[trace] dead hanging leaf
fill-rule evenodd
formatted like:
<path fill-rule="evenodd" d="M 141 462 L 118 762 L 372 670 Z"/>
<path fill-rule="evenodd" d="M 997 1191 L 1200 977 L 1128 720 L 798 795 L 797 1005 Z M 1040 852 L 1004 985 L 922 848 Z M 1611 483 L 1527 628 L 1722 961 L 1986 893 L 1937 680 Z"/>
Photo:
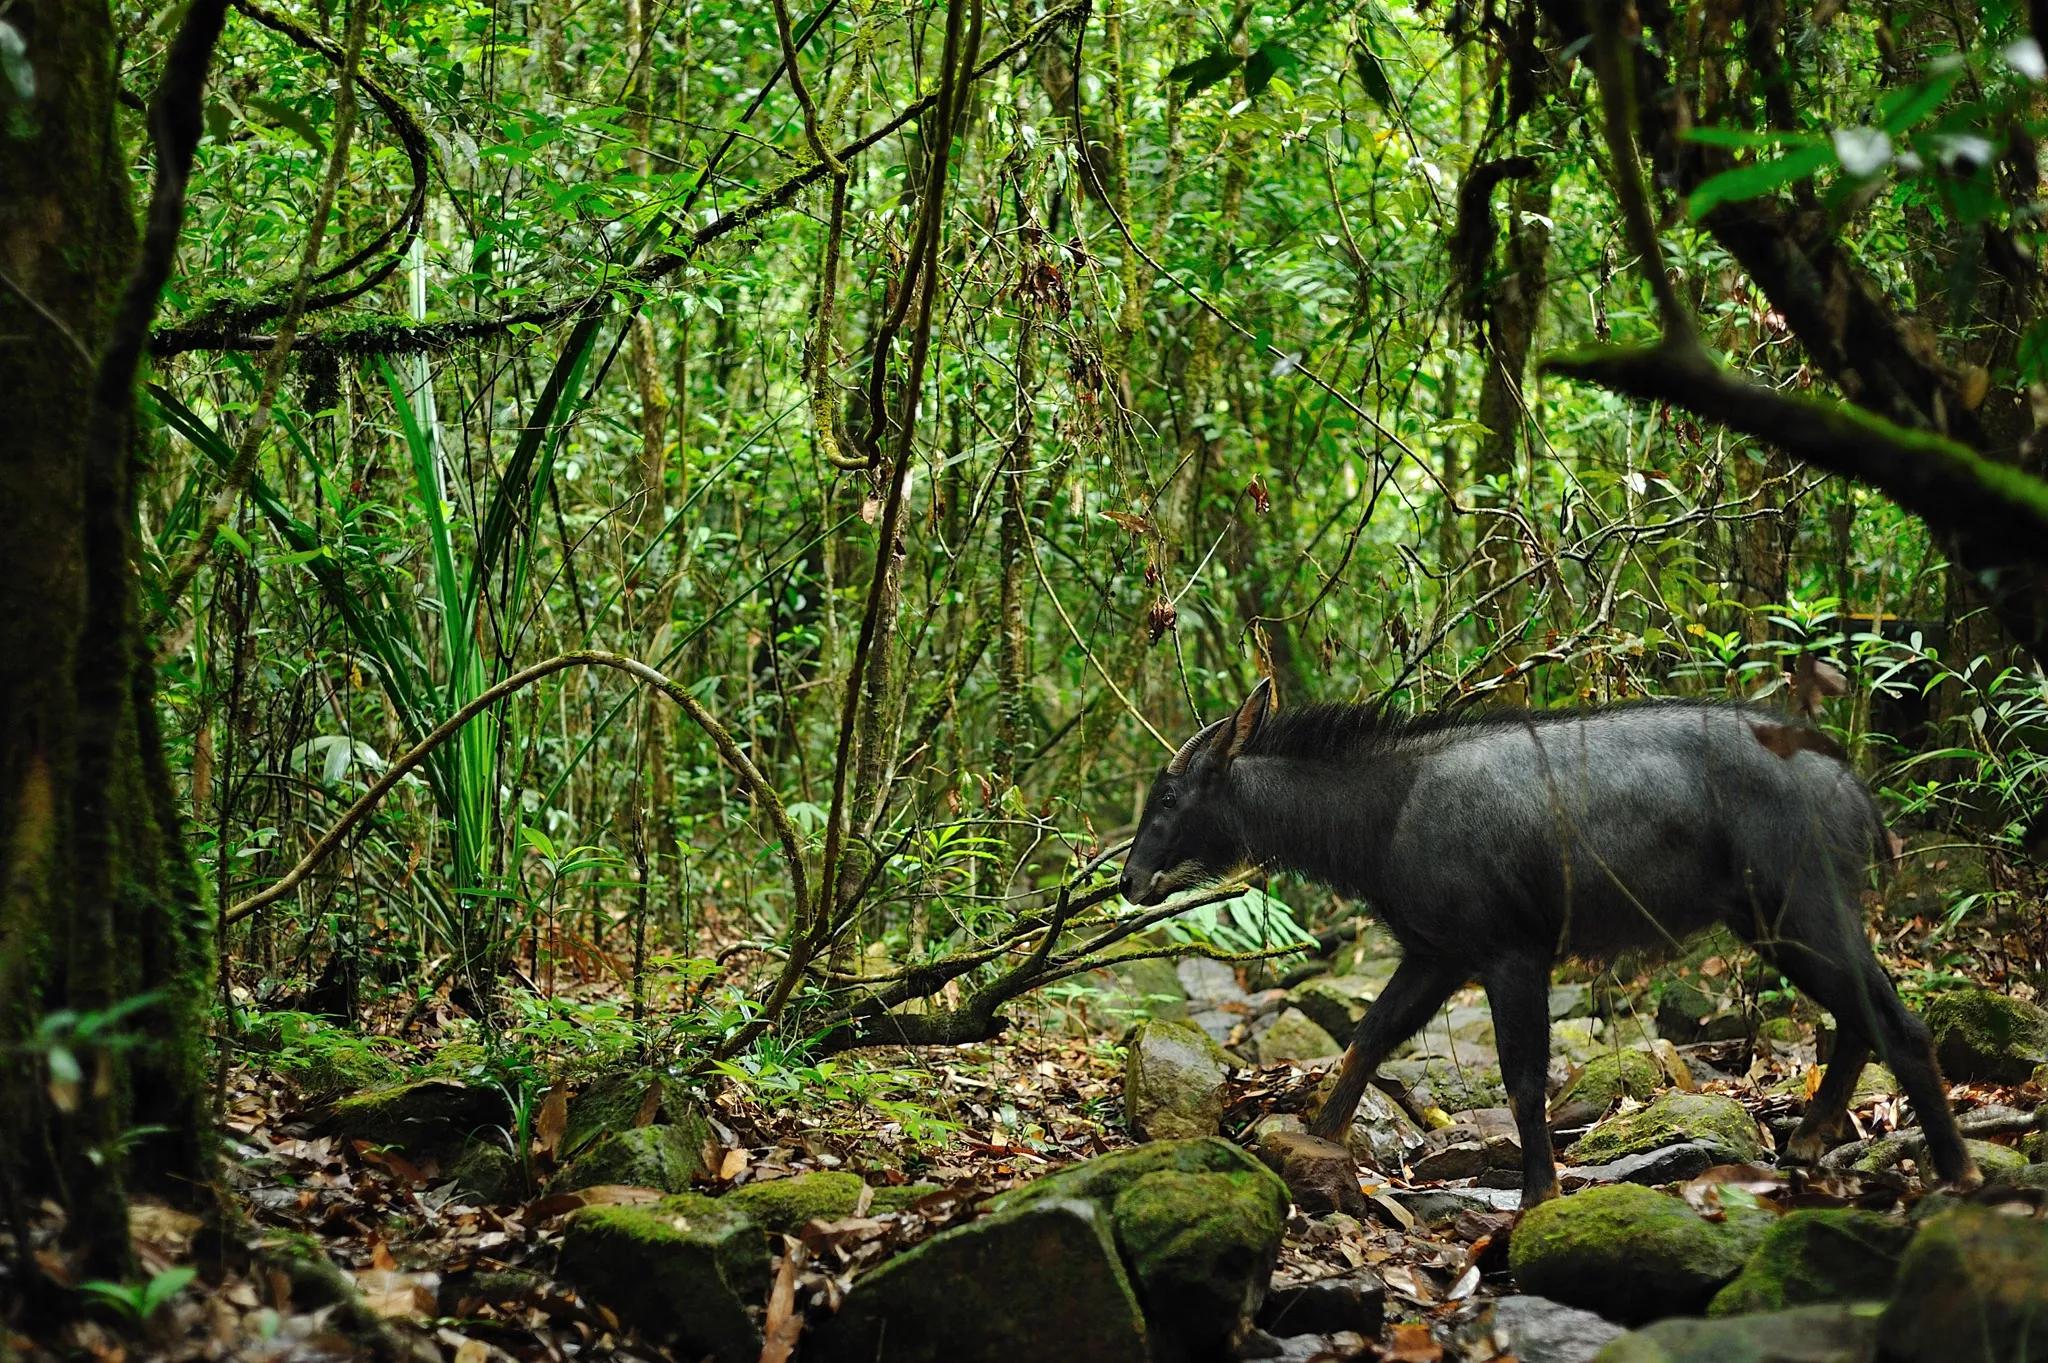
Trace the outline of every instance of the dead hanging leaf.
<path fill-rule="evenodd" d="M 1847 695 L 1849 690 L 1848 678 L 1840 669 L 1812 654 L 1802 654 L 1796 659 L 1789 679 L 1795 710 L 1811 719 L 1818 717 L 1825 699 Z"/>
<path fill-rule="evenodd" d="M 1846 762 L 1847 754 L 1834 739 L 1817 729 L 1802 725 L 1752 721 L 1752 732 L 1763 746 L 1781 759 L 1789 760 L 1801 751 L 1812 751 Z"/>
<path fill-rule="evenodd" d="M 1142 536 L 1151 534 L 1155 531 L 1153 524 L 1146 518 L 1132 514 L 1113 510 L 1104 510 L 1103 516 L 1131 534 Z"/>
<path fill-rule="evenodd" d="M 568 1110 L 568 1091 L 558 1084 L 546 1096 L 535 1122 L 535 1153 L 553 1156 L 559 1152 L 566 1129 Z"/>
<path fill-rule="evenodd" d="M 1174 630 L 1177 619 L 1177 610 L 1166 598 L 1162 597 L 1155 600 L 1149 609 L 1147 619 L 1148 642 L 1155 645 L 1168 633 Z"/>
<path fill-rule="evenodd" d="M 1272 503 L 1270 493 L 1261 480 L 1255 476 L 1246 485 L 1245 492 L 1251 499 L 1258 514 L 1263 515 L 1270 512 Z"/>

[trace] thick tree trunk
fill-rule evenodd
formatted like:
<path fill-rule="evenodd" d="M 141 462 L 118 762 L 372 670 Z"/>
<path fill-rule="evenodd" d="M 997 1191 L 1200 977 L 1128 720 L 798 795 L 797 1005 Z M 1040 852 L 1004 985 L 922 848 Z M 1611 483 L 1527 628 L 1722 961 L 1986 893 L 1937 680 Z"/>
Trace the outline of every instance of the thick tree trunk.
<path fill-rule="evenodd" d="M 0 389 L 10 403 L 8 438 L 0 442 L 0 1194 L 12 1208 L 52 1194 L 68 1208 L 70 1233 L 103 1275 L 130 1267 L 123 1190 L 130 1185 L 187 1201 L 211 1179 L 203 1052 L 211 932 L 185 852 L 153 708 L 153 669 L 139 639 L 128 583 L 134 503 L 133 441 L 123 442 L 110 493 L 87 494 L 95 370 L 137 249 L 126 153 L 116 126 L 113 28 L 106 0 L 27 0 L 9 12 L 35 75 L 33 99 L 0 92 L 0 174 Z M 90 550 L 88 523 L 97 517 L 102 539 Z"/>

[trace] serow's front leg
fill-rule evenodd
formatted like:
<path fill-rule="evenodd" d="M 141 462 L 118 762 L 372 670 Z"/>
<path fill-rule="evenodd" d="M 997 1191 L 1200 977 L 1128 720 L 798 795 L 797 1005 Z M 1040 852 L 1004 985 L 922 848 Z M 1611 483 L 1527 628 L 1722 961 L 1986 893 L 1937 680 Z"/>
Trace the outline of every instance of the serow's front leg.
<path fill-rule="evenodd" d="M 1308 1129 L 1322 1139 L 1343 1143 L 1367 1084 L 1374 1083 L 1379 1066 L 1393 1049 L 1417 1032 L 1469 976 L 1465 968 L 1411 954 L 1403 958 L 1386 986 L 1358 1024 L 1342 1062 L 1335 1087 Z"/>
<path fill-rule="evenodd" d="M 1522 1205 L 1525 1210 L 1560 1194 L 1547 1118 L 1547 1081 L 1549 1053 L 1548 999 L 1550 962 L 1532 957 L 1513 957 L 1494 964 L 1485 977 L 1503 1078 L 1521 1142 L 1523 1169 Z"/>

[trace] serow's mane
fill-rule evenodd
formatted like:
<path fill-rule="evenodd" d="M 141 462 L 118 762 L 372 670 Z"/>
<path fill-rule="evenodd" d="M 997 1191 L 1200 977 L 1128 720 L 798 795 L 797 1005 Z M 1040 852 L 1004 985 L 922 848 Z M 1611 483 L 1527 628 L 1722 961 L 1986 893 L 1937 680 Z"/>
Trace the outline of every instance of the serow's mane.
<path fill-rule="evenodd" d="M 1573 706 L 1543 709 L 1504 706 L 1458 712 L 1404 715 L 1377 704 L 1314 703 L 1271 714 L 1243 750 L 1243 755 L 1329 762 L 1353 760 L 1386 750 L 1402 740 L 1444 733 L 1567 723 L 1597 713 L 1671 706 L 1723 708 L 1726 703 L 1673 697 L 1640 699 L 1595 707 Z"/>

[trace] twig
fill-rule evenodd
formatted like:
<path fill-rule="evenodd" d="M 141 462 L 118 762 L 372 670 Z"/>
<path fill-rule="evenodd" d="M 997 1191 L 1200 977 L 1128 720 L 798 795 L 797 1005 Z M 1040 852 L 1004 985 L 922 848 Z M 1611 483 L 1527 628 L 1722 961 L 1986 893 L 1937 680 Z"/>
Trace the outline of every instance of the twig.
<path fill-rule="evenodd" d="M 306 876 L 339 847 L 354 826 L 367 817 L 398 782 L 477 716 L 501 700 L 550 675 L 573 667 L 607 667 L 626 673 L 659 690 L 687 714 L 711 738 L 722 759 L 737 773 L 753 798 L 761 803 L 781 845 L 790 876 L 795 909 L 799 915 L 810 899 L 801 838 L 776 791 L 719 721 L 679 684 L 647 664 L 625 656 L 597 650 L 583 650 L 558 655 L 516 672 L 478 694 L 401 756 L 393 760 L 383 773 L 277 882 L 227 909 L 222 920 L 229 925 L 244 920 L 290 893 Z"/>

